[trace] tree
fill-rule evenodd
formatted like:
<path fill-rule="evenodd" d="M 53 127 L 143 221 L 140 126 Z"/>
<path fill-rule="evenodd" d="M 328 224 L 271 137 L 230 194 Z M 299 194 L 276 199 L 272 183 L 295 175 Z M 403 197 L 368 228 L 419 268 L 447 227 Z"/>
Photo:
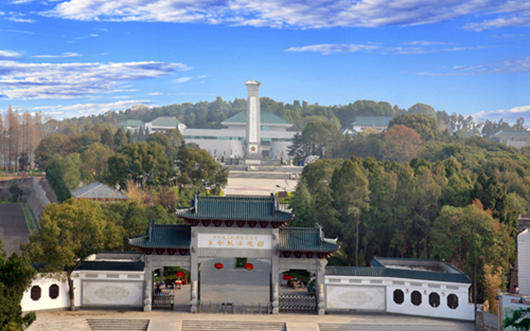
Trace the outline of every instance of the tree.
<path fill-rule="evenodd" d="M 108 158 L 109 170 L 109 174 L 107 178 L 108 182 L 114 184 L 119 183 L 122 187 L 126 187 L 126 182 L 129 177 L 137 183 L 151 185 L 166 185 L 171 177 L 173 171 L 165 154 L 163 147 L 155 143 L 140 142 L 126 145 L 117 150 L 116 155 L 112 156 Z"/>
<path fill-rule="evenodd" d="M 306 181 L 303 177 L 298 183 L 291 202 L 291 207 L 295 216 L 293 221 L 289 222 L 289 226 L 298 227 L 309 227 L 313 225 L 316 221 L 315 216 L 315 212 L 312 200 L 312 197 L 307 187 Z"/>
<path fill-rule="evenodd" d="M 152 143 L 156 143 L 164 147 L 165 153 L 167 157 L 170 162 L 170 164 L 173 164 L 174 160 L 176 159 L 177 149 L 174 145 L 169 136 L 166 134 L 162 132 L 157 132 L 153 133 L 147 137 L 146 142 L 150 144 Z"/>
<path fill-rule="evenodd" d="M 8 156 L 8 169 L 11 170 L 14 162 L 14 167 L 15 171 L 17 170 L 19 149 L 19 145 L 20 135 L 19 131 L 20 121 L 20 117 L 17 110 L 13 111 L 10 105 L 5 116 L 6 127 L 7 125 L 8 141 L 8 149 L 9 147 Z"/>
<path fill-rule="evenodd" d="M 69 287 L 70 309 L 75 312 L 74 290 L 72 274 L 86 257 L 106 249 L 111 250 L 123 247 L 123 229 L 107 221 L 98 203 L 87 200 L 76 200 L 72 198 L 59 205 L 50 203 L 43 212 L 39 232 L 30 236 L 30 243 L 21 246 L 24 251 L 28 253 L 34 262 L 46 263 L 42 271 L 49 274 L 56 279 L 67 280 Z"/>
<path fill-rule="evenodd" d="M 369 196 L 368 181 L 361 163 L 360 160 L 353 156 L 349 160 L 345 161 L 340 169 L 336 169 L 333 174 L 331 181 L 331 185 L 333 200 L 333 205 L 338 212 L 340 224 L 340 230 L 337 234 L 342 242 L 343 249 L 347 256 L 349 264 L 359 265 L 359 225 L 362 213 L 369 210 Z"/>
<path fill-rule="evenodd" d="M 108 158 L 114 154 L 109 147 L 98 142 L 91 145 L 85 150 L 81 156 L 81 160 L 84 168 L 90 169 L 94 176 L 95 180 L 102 181 L 107 176 L 108 170 Z"/>
<path fill-rule="evenodd" d="M 60 167 L 63 180 L 66 186 L 70 191 L 74 190 L 78 188 L 81 180 L 81 174 L 80 170 L 81 164 L 80 155 L 77 153 L 69 154 L 62 159 Z"/>
<path fill-rule="evenodd" d="M 420 103 L 416 103 L 407 110 L 408 115 L 409 114 L 424 114 L 430 117 L 435 118 L 436 118 L 436 113 L 435 109 L 431 106 L 426 104 Z"/>
<path fill-rule="evenodd" d="M 21 303 L 24 293 L 29 287 L 36 273 L 35 269 L 31 266 L 27 257 L 19 257 L 17 253 L 13 253 L 10 257 L 6 259 L 6 254 L 3 248 L 2 242 L 0 240 L 0 330 L 5 330 L 22 331 L 30 325 L 36 318 L 34 311 L 23 316 Z"/>
<path fill-rule="evenodd" d="M 124 130 L 120 127 L 115 133 L 113 138 L 114 146 L 117 148 L 124 146 L 126 143 L 127 145 L 128 140 L 127 136 Z"/>
<path fill-rule="evenodd" d="M 384 142 L 382 148 L 385 157 L 391 161 L 402 162 L 410 160 L 418 154 L 419 146 L 421 143 L 421 139 L 419 134 L 415 130 L 403 125 L 394 125 L 388 129 L 384 136 Z"/>
<path fill-rule="evenodd" d="M 428 116 L 424 114 L 406 114 L 394 118 L 390 121 L 388 125 L 389 129 L 395 125 L 403 125 L 415 130 L 421 136 L 422 140 L 427 141 L 437 140 L 440 136 L 440 135 L 436 121 L 433 117 Z"/>
<path fill-rule="evenodd" d="M 71 142 L 69 137 L 62 133 L 56 133 L 47 137 L 46 137 L 40 142 L 35 151 L 35 163 L 37 167 L 43 169 L 47 166 L 47 162 L 54 157 L 55 153 L 61 156 L 65 156 L 71 152 Z"/>
<path fill-rule="evenodd" d="M 101 143 L 108 146 L 109 148 L 114 149 L 114 139 L 110 130 L 109 129 L 105 129 L 102 134 L 101 137 Z"/>
<path fill-rule="evenodd" d="M 60 202 L 64 201 L 70 198 L 71 196 L 70 192 L 66 186 L 63 178 L 63 174 L 61 168 L 62 157 L 59 155 L 55 155 L 53 159 L 49 160 L 45 169 L 46 173 L 46 177 L 50 184 L 53 188 L 55 193 L 56 193 L 57 197 Z"/>
<path fill-rule="evenodd" d="M 312 155 L 318 155 L 321 159 L 326 158 L 330 151 L 339 146 L 343 138 L 343 136 L 336 126 L 328 122 L 321 121 L 317 122 L 310 122 L 302 132 L 302 141 L 303 149 L 307 151 Z"/>
<path fill-rule="evenodd" d="M 228 171 L 226 168 L 217 163 L 207 151 L 199 148 L 192 148 L 187 146 L 178 151 L 177 155 L 176 166 L 179 170 L 178 183 L 182 186 L 196 186 L 210 190 L 212 194 L 217 194 L 227 185 Z"/>
<path fill-rule="evenodd" d="M 447 261 L 453 261 L 460 268 L 469 275 L 472 280 L 474 295 L 478 290 L 477 285 L 483 282 L 484 276 L 484 265 L 490 265 L 495 270 L 500 267 L 504 273 L 508 272 L 509 263 L 514 257 L 514 241 L 510 238 L 508 226 L 500 223 L 492 217 L 477 204 L 472 204 L 463 208 L 448 206 L 443 207 L 439 217 L 435 219 L 431 232 L 431 254 Z"/>

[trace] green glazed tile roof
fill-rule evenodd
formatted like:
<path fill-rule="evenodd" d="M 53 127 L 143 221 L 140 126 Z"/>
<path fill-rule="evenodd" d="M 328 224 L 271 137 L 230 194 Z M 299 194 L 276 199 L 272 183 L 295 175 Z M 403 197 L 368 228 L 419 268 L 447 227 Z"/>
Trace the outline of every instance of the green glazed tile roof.
<path fill-rule="evenodd" d="M 394 118 L 392 117 L 373 117 L 361 116 L 357 116 L 356 121 L 352 124 L 359 126 L 388 126 L 388 123 Z"/>
<path fill-rule="evenodd" d="M 261 109 L 260 114 L 261 125 L 273 124 L 290 125 L 292 125 L 291 124 L 280 117 L 267 110 L 262 110 Z M 246 111 L 244 111 L 230 118 L 223 122 L 224 123 L 241 123 L 246 124 Z"/>
<path fill-rule="evenodd" d="M 190 239 L 191 231 L 189 225 L 161 224 L 157 224 L 152 221 L 149 224 L 146 235 L 141 235 L 135 238 L 128 239 L 131 246 L 153 248 L 190 248 Z"/>
<path fill-rule="evenodd" d="M 339 249 L 340 245 L 336 243 L 336 240 L 324 238 L 321 227 L 317 225 L 316 227 L 312 228 L 288 227 L 279 229 L 279 249 L 282 251 L 299 251 L 303 252 L 307 251 L 314 252 L 331 252 Z"/>
<path fill-rule="evenodd" d="M 144 262 L 136 262 L 132 261 L 128 262 L 108 261 L 83 261 L 78 268 L 78 270 L 111 271 L 144 271 Z"/>
<path fill-rule="evenodd" d="M 432 271 L 405 269 L 387 267 L 376 258 L 374 258 L 370 263 L 373 267 L 357 267 L 335 266 L 330 266 L 326 267 L 326 275 L 335 276 L 352 276 L 375 277 L 383 277 L 404 278 L 421 280 L 438 281 L 451 282 L 469 284 L 471 283 L 470 278 L 464 273 L 450 265 L 444 262 L 433 260 L 409 259 L 398 259 L 401 260 L 407 260 L 413 263 L 419 261 L 430 261 L 434 263 L 442 263 L 451 272 Z M 391 260 L 385 258 L 384 260 Z"/>
<path fill-rule="evenodd" d="M 493 135 L 493 137 L 522 137 L 522 138 L 526 137 L 530 137 L 530 131 L 520 130 L 501 130 Z"/>
<path fill-rule="evenodd" d="M 272 194 L 270 197 L 230 197 L 202 196 L 195 194 L 192 206 L 188 208 L 183 208 L 176 211 L 177 216 L 187 219 L 227 220 L 268 221 L 287 221 L 294 218 L 294 214 L 279 209 L 279 205 L 276 199 Z"/>
<path fill-rule="evenodd" d="M 170 127 L 175 128 L 178 124 L 182 124 L 177 118 L 173 117 L 159 117 L 150 122 L 152 126 L 166 127 Z"/>
<path fill-rule="evenodd" d="M 96 181 L 73 191 L 71 193 L 76 199 L 111 200 L 126 200 L 130 198 L 121 192 Z"/>

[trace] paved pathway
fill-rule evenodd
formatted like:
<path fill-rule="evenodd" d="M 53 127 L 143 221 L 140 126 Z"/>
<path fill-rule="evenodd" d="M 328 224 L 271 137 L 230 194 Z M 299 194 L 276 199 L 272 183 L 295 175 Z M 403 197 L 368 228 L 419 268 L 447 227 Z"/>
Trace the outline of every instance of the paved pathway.
<path fill-rule="evenodd" d="M 37 319 L 27 331 L 91 331 L 86 320 L 99 319 L 124 320 L 124 324 L 134 320 L 150 320 L 148 331 L 184 331 L 189 330 L 189 326 L 194 326 L 196 330 L 234 330 L 235 326 L 248 330 L 267 330 L 267 324 L 270 330 L 278 330 L 278 323 L 285 325 L 285 331 L 357 331 L 380 330 L 413 331 L 461 331 L 474 330 L 473 323 L 450 320 L 445 320 L 386 314 L 337 314 L 321 316 L 305 314 L 258 315 L 226 314 L 196 314 L 167 311 L 154 311 L 149 313 L 128 311 L 129 312 L 101 311 L 86 310 L 74 312 L 61 311 L 49 312 L 37 312 Z"/>

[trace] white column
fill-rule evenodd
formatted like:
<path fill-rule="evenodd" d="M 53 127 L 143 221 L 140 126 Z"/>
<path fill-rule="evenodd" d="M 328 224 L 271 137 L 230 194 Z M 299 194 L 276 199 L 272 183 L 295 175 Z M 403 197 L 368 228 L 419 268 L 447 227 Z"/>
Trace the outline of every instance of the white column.
<path fill-rule="evenodd" d="M 246 158 L 257 159 L 261 158 L 261 124 L 260 113 L 259 90 L 260 83 L 255 80 L 250 80 L 245 83 L 248 91 L 247 108 L 246 138 Z"/>

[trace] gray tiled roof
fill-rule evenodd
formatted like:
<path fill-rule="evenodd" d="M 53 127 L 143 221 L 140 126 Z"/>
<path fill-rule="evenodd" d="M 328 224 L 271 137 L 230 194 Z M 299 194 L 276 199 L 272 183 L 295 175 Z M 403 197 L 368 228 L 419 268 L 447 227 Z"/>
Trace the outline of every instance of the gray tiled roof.
<path fill-rule="evenodd" d="M 520 138 L 530 137 L 530 131 L 522 130 L 501 130 L 492 135 L 492 137 L 522 137 Z"/>
<path fill-rule="evenodd" d="M 338 250 L 340 247 L 336 240 L 324 238 L 321 227 L 317 225 L 313 228 L 288 227 L 279 229 L 279 248 L 281 251 L 320 252 L 332 252 Z"/>
<path fill-rule="evenodd" d="M 144 262 L 134 261 L 127 262 L 119 261 L 121 262 L 115 261 L 83 261 L 78 268 L 78 270 L 89 270 L 112 271 L 144 271 Z"/>
<path fill-rule="evenodd" d="M 470 284 L 471 280 L 466 274 L 446 263 L 445 262 L 447 268 L 452 268 L 451 272 L 441 272 L 420 270 L 391 268 L 384 265 L 375 257 L 370 263 L 373 267 L 358 267 L 336 266 L 326 266 L 326 275 L 335 276 L 352 276 L 375 277 L 384 277 L 403 278 L 435 281 L 454 282 L 459 283 Z M 407 259 L 412 263 L 415 261 L 427 261 L 427 260 Z M 428 260 L 430 261 L 438 263 L 444 263 L 444 262 L 433 260 Z"/>
<path fill-rule="evenodd" d="M 394 117 L 370 116 L 357 116 L 356 121 L 352 124 L 359 126 L 388 126 L 388 124 L 393 118 Z"/>
<path fill-rule="evenodd" d="M 78 199 L 109 200 L 125 200 L 130 198 L 119 191 L 105 185 L 97 181 L 70 192 L 73 196 Z"/>
<path fill-rule="evenodd" d="M 286 121 L 277 115 L 267 110 L 260 110 L 260 119 L 261 125 L 273 124 L 288 125 L 293 125 Z M 223 123 L 242 123 L 246 124 L 246 110 L 224 121 Z"/>
<path fill-rule="evenodd" d="M 186 208 L 181 208 L 176 211 L 177 216 L 187 219 L 227 220 L 283 221 L 287 221 L 294 218 L 294 214 L 286 211 L 280 210 L 276 198 L 272 195 L 269 197 L 230 197 L 202 196 L 195 194 L 192 207 Z"/>
<path fill-rule="evenodd" d="M 189 225 L 161 224 L 157 224 L 152 221 L 148 225 L 147 233 L 134 238 L 129 239 L 129 245 L 137 247 L 160 248 L 189 248 L 191 240 L 190 241 L 191 231 Z"/>

